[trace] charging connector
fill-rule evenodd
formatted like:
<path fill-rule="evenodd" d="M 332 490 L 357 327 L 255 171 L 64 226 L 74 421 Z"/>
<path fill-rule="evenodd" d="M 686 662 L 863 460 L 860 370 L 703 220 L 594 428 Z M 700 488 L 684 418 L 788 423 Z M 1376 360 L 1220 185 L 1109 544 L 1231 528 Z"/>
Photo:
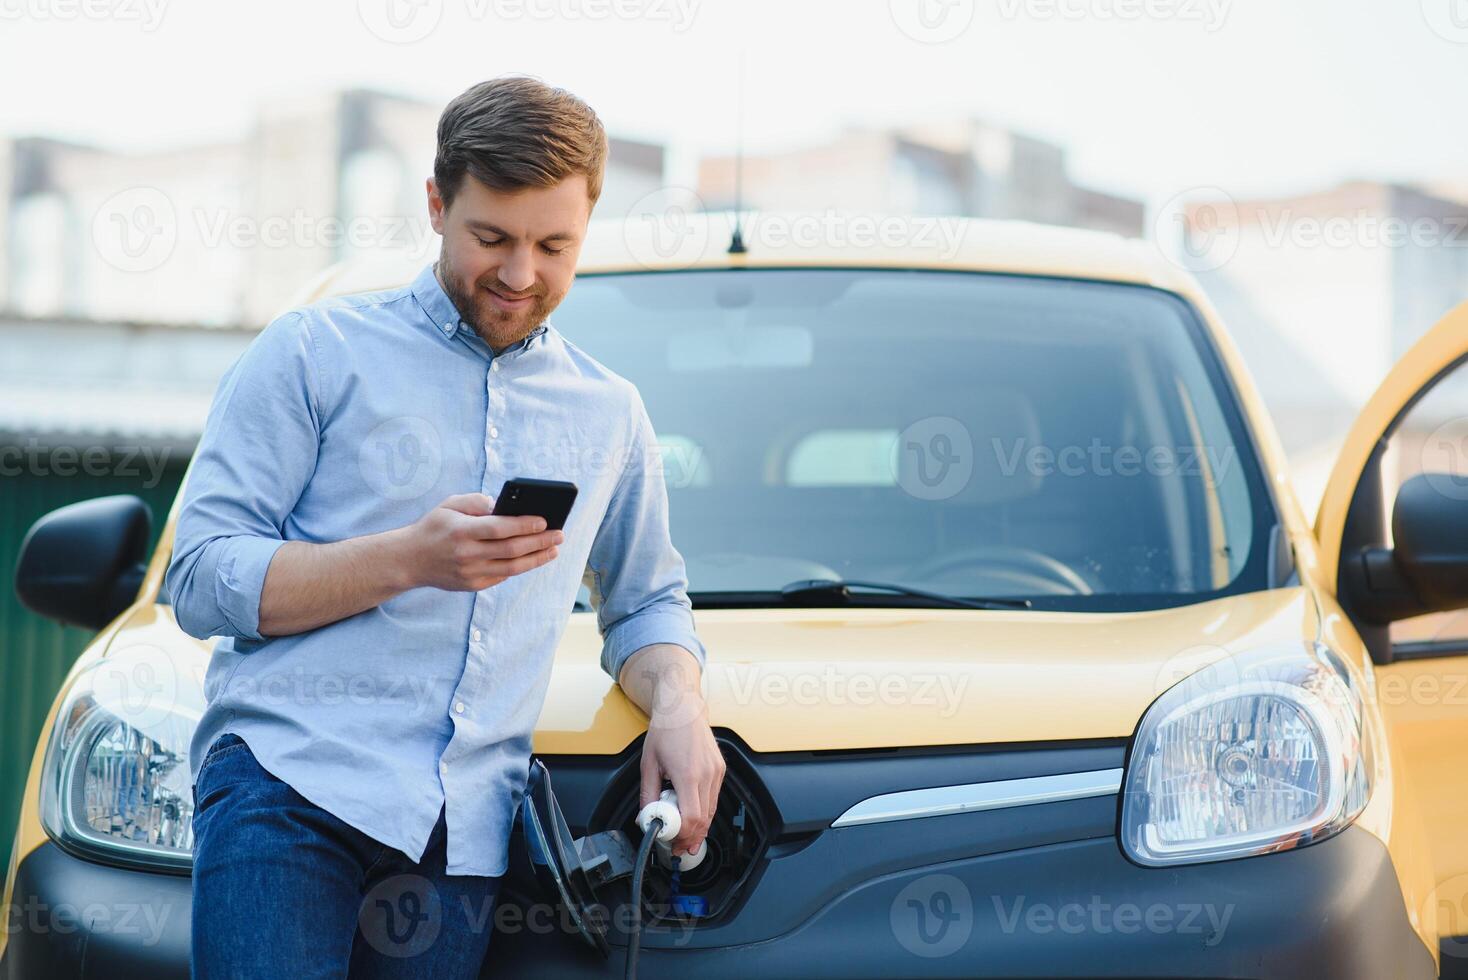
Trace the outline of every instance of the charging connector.
<path fill-rule="evenodd" d="M 650 823 L 655 819 L 661 821 L 661 828 L 655 835 L 657 860 L 663 868 L 671 870 L 673 866 L 673 856 L 671 850 L 671 842 L 681 830 L 681 813 L 678 806 L 676 792 L 672 789 L 664 789 L 658 799 L 644 806 L 636 818 L 637 825 L 646 836 Z M 679 869 L 684 872 L 691 871 L 699 866 L 707 855 L 708 848 L 706 840 L 700 842 L 698 848 L 691 853 L 678 855 Z"/>
<path fill-rule="evenodd" d="M 671 842 L 680 832 L 682 819 L 674 789 L 665 789 L 658 799 L 648 804 L 639 811 L 635 822 L 644 835 L 635 861 L 632 885 L 632 900 L 633 910 L 624 976 L 629 980 L 635 978 L 641 938 L 641 912 L 643 879 L 651 851 L 655 852 L 660 865 L 671 870 L 675 881 L 682 870 L 690 870 L 698 866 L 707 854 L 707 841 L 701 841 L 697 849 L 691 853 L 674 857 L 671 852 Z"/>

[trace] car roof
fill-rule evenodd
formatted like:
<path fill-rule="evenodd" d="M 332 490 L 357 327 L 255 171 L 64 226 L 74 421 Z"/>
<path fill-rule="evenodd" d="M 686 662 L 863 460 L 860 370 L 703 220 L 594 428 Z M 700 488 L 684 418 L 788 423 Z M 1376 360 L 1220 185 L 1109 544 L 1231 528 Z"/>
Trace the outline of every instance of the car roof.
<path fill-rule="evenodd" d="M 1195 297 L 1198 289 L 1190 274 L 1168 260 L 1154 244 L 1109 233 L 1015 221 L 937 216 L 907 216 L 836 212 L 808 213 L 762 212 L 744 213 L 742 227 L 747 252 L 729 254 L 734 222 L 733 212 L 685 212 L 674 210 L 617 220 L 593 220 L 578 265 L 578 274 L 750 268 L 889 268 L 1007 273 L 1145 284 Z M 399 286 L 409 282 L 435 254 L 421 251 L 343 261 L 329 268 L 300 296 L 300 301 Z"/>

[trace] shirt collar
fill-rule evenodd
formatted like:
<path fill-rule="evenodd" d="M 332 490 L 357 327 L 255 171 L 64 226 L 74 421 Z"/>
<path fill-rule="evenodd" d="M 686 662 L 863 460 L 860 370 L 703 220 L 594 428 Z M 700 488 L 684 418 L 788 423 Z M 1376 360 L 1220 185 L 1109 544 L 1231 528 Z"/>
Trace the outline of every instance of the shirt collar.
<path fill-rule="evenodd" d="M 471 328 L 466 327 L 456 306 L 444 290 L 435 273 L 435 263 L 429 263 L 412 282 L 411 291 L 432 324 L 448 338 L 458 336 L 472 347 L 489 357 L 502 356 L 529 349 L 544 337 L 549 326 L 548 321 L 540 324 L 524 338 L 495 355 L 489 345 Z"/>

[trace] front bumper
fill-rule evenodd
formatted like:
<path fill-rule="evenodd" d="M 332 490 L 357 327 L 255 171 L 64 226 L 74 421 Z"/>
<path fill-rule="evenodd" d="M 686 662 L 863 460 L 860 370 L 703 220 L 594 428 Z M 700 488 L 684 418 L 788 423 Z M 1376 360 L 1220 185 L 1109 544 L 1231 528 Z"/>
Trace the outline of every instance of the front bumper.
<path fill-rule="evenodd" d="M 1435 977 L 1433 958 L 1411 930 L 1390 858 L 1378 839 L 1358 828 L 1298 851 L 1207 865 L 1148 870 L 1127 862 L 1110 836 L 916 864 L 911 856 L 948 850 L 984 813 L 826 830 L 793 853 L 773 853 L 740 912 L 727 926 L 678 935 L 653 931 L 643 937 L 641 977 L 944 977 L 973 976 L 1122 977 Z M 25 856 L 18 867 L 2 973 L 7 977 L 183 978 L 189 976 L 190 878 L 108 867 L 77 858 L 48 843 Z M 517 916 L 518 900 L 510 894 L 502 901 L 485 976 L 605 977 L 621 974 L 622 936 L 613 930 L 613 959 L 602 960 L 543 917 Z M 810 910 L 796 926 L 771 937 L 734 943 L 720 937 L 761 934 L 769 917 L 783 918 L 805 903 Z M 1115 803 L 1104 798 L 1056 804 L 1064 808 L 1101 808 Z M 1004 819 L 1026 820 L 1024 811 L 1051 807 L 1014 809 Z"/>

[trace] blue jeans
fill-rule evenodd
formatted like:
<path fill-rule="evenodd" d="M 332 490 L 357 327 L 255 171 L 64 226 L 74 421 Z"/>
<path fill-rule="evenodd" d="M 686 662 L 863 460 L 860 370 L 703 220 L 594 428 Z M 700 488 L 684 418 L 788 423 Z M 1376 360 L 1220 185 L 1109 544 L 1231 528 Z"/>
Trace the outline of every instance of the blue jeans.
<path fill-rule="evenodd" d="M 191 975 L 209 980 L 275 978 L 478 977 L 492 933 L 499 877 L 446 875 L 445 822 L 441 812 L 421 862 L 415 863 L 399 850 L 381 844 L 312 803 L 259 765 L 246 741 L 230 732 L 217 739 L 207 752 L 193 788 L 195 803 Z"/>

